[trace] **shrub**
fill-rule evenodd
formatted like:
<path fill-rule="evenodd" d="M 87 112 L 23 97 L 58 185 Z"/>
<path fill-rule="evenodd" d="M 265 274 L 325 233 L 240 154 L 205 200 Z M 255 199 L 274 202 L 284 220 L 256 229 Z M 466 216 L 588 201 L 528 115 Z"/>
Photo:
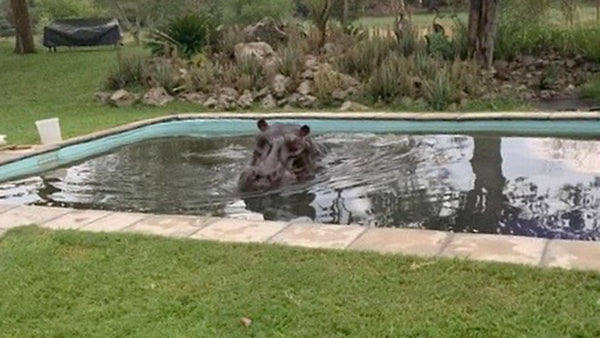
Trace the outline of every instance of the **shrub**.
<path fill-rule="evenodd" d="M 250 88 L 241 88 L 244 89 L 250 89 L 254 88 L 259 89 L 265 86 L 265 78 L 263 74 L 263 68 L 259 61 L 254 57 L 250 56 L 246 56 L 237 61 L 236 67 L 239 75 L 244 77 L 245 82 L 249 82 Z M 238 83 L 236 78 L 236 83 Z"/>
<path fill-rule="evenodd" d="M 231 26 L 227 27 L 223 30 L 218 43 L 219 51 L 227 57 L 233 57 L 235 50 L 235 46 L 240 43 L 244 43 L 244 36 L 241 29 L 237 26 Z"/>
<path fill-rule="evenodd" d="M 585 99 L 600 100 L 600 76 L 596 76 L 589 81 L 589 82 L 579 88 L 578 95 L 581 99 Z"/>
<path fill-rule="evenodd" d="M 108 90 L 115 90 L 127 88 L 129 89 L 143 86 L 144 78 L 146 71 L 145 63 L 147 59 L 140 56 L 132 56 L 122 57 L 118 54 L 117 62 L 110 67 L 108 76 L 103 87 Z"/>
<path fill-rule="evenodd" d="M 206 47 L 214 45 L 218 40 L 217 23 L 211 15 L 207 14 L 189 14 L 182 17 L 176 18 L 172 20 L 164 27 L 153 32 L 147 44 L 154 55 L 164 55 L 166 51 L 170 50 L 173 48 L 177 50 L 179 55 L 189 57 L 202 51 Z"/>
<path fill-rule="evenodd" d="M 265 17 L 270 17 L 276 20 L 282 20 L 291 17 L 294 11 L 294 4 L 292 0 L 223 0 L 222 5 L 222 12 L 224 23 L 230 25 L 236 24 L 245 25 L 251 24 L 257 22 Z"/>
<path fill-rule="evenodd" d="M 344 73 L 356 76 L 364 80 L 369 78 L 370 74 L 377 69 L 377 68 L 390 54 L 399 50 L 398 42 L 395 38 L 375 36 L 356 44 L 344 53 L 341 57 L 337 59 L 336 64 L 339 70 Z"/>
<path fill-rule="evenodd" d="M 302 65 L 302 52 L 294 47 L 284 47 L 279 53 L 281 59 L 278 65 L 278 72 L 286 76 L 293 78 L 297 77 L 301 69 Z"/>
<path fill-rule="evenodd" d="M 84 18 L 87 17 L 96 17 L 104 14 L 104 11 L 94 6 L 93 2 L 85 0 L 38 0 L 36 3 L 37 14 L 41 17 L 43 17 L 50 21 L 57 19 Z"/>
<path fill-rule="evenodd" d="M 204 92 L 209 92 L 216 83 L 219 77 L 220 69 L 218 65 L 207 59 L 201 63 L 194 66 L 190 68 L 188 80 L 186 86 L 189 91 L 195 92 L 199 91 Z"/>
<path fill-rule="evenodd" d="M 444 110 L 453 102 L 457 100 L 456 89 L 450 75 L 450 73 L 446 67 L 441 67 L 433 78 L 423 82 L 425 97 L 425 99 L 429 106 L 435 110 Z"/>
<path fill-rule="evenodd" d="M 180 84 L 179 80 L 177 76 L 177 68 L 173 65 L 169 59 L 161 58 L 154 58 L 151 63 L 150 62 L 146 68 L 146 75 L 150 85 L 164 88 L 169 94 L 175 94 L 179 89 Z"/>

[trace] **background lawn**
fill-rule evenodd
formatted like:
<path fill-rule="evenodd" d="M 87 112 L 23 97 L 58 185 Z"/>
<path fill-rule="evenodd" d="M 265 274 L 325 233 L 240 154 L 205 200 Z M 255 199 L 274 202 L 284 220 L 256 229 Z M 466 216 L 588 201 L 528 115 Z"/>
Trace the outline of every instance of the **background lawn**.
<path fill-rule="evenodd" d="M 0 40 L 0 134 L 7 134 L 9 143 L 30 144 L 38 143 L 39 139 L 34 123 L 37 120 L 50 117 L 60 117 L 63 130 L 63 137 L 67 138 L 103 129 L 127 122 L 171 113 L 200 111 L 201 106 L 179 102 L 160 108 L 144 106 L 138 106 L 123 108 L 114 108 L 102 105 L 94 100 L 94 93 L 100 89 L 109 68 L 116 61 L 117 51 L 111 47 L 74 49 L 59 48 L 59 53 L 49 53 L 42 47 L 38 47 L 38 53 L 24 57 L 12 54 L 13 42 L 7 39 Z M 122 53 L 144 53 L 143 49 L 132 47 L 122 48 Z"/>
<path fill-rule="evenodd" d="M 118 234 L 97 234 L 68 231 L 53 232 L 33 227 L 25 227 L 8 232 L 0 241 L 0 336 L 137 336 L 144 337 L 185 336 L 301 336 L 321 337 L 328 336 L 383 337 L 517 336 L 548 337 L 564 336 L 595 337 L 600 335 L 600 274 L 448 260 L 427 260 L 396 256 L 353 252 L 308 250 L 265 245 L 222 244 Z M 254 321 L 250 329 L 240 325 L 241 317 L 249 317 Z"/>

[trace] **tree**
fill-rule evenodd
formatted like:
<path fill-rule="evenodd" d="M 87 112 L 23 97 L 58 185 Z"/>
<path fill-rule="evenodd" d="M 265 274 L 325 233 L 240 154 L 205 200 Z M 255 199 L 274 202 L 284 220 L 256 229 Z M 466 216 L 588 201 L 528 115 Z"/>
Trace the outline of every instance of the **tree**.
<path fill-rule="evenodd" d="M 16 30 L 16 36 L 15 53 L 23 54 L 34 53 L 35 51 L 33 36 L 27 1 L 25 0 L 10 0 L 11 9 Z"/>
<path fill-rule="evenodd" d="M 310 11 L 312 19 L 318 30 L 319 30 L 320 36 L 318 47 L 321 49 L 324 47 L 326 41 L 327 29 L 327 25 L 329 20 L 331 16 L 334 0 L 305 0 L 306 5 Z"/>
<path fill-rule="evenodd" d="M 477 59 L 487 66 L 492 66 L 494 51 L 498 22 L 499 4 L 501 0 L 471 0 L 469 15 L 468 40 L 471 54 Z"/>

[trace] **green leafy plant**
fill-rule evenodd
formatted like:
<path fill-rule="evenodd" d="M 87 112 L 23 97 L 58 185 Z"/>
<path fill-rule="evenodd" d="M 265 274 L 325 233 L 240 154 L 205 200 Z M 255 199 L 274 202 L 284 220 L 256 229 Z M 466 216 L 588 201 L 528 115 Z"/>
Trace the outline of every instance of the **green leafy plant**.
<path fill-rule="evenodd" d="M 146 58 L 139 56 L 131 56 L 121 57 L 119 53 L 117 61 L 109 69 L 108 74 L 103 87 L 108 90 L 128 89 L 143 86 L 144 75 L 146 74 Z"/>
<path fill-rule="evenodd" d="M 188 58 L 202 51 L 207 47 L 215 45 L 218 40 L 218 28 L 217 23 L 210 14 L 189 14 L 182 17 L 176 18 L 170 21 L 166 26 L 151 33 L 151 35 L 147 45 L 151 50 L 154 55 L 164 55 L 174 49 L 181 55 Z"/>

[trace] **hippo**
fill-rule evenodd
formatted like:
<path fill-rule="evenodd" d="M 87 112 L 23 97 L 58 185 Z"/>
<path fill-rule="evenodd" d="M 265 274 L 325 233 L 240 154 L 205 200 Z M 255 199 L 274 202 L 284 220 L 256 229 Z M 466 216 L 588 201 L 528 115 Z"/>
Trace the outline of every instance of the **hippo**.
<path fill-rule="evenodd" d="M 261 119 L 256 123 L 260 132 L 257 137 L 252 159 L 250 166 L 241 173 L 238 184 L 239 190 L 243 192 L 260 191 L 268 190 L 301 182 L 311 178 L 317 170 L 317 161 L 323 152 L 322 148 L 310 138 L 310 127 L 306 125 L 286 124 L 277 124 L 269 125 L 266 120 Z"/>

